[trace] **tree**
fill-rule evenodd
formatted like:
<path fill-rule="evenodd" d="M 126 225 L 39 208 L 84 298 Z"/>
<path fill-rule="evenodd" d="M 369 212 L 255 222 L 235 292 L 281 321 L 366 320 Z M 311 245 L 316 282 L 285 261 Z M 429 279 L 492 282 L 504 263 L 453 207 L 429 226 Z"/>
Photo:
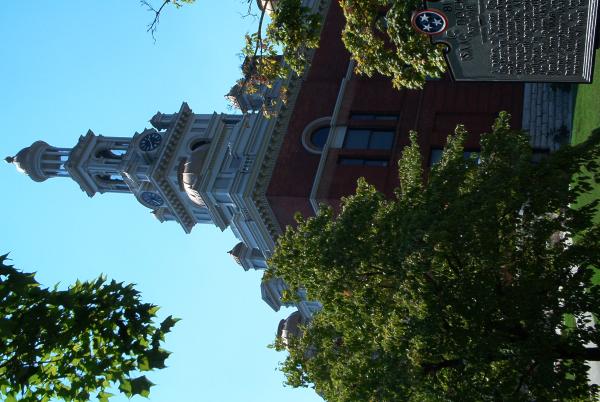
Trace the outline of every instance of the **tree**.
<path fill-rule="evenodd" d="M 157 30 L 164 7 L 170 4 L 179 9 L 183 4 L 191 4 L 195 2 L 195 0 L 162 0 L 161 5 L 157 8 L 154 7 L 149 0 L 140 0 L 140 4 L 145 7 L 154 14 L 153 20 L 147 25 L 147 30 L 152 36 L 155 40 L 155 34 Z"/>
<path fill-rule="evenodd" d="M 422 8 L 422 2 L 418 0 L 399 1 L 387 0 L 339 0 L 346 19 L 346 24 L 342 33 L 342 39 L 351 56 L 357 62 L 356 71 L 371 76 L 376 73 L 390 77 L 395 88 L 422 88 L 427 77 L 439 78 L 446 69 L 442 46 L 432 44 L 428 37 L 415 31 L 411 25 L 411 16 L 413 12 Z M 257 32 L 246 37 L 247 46 L 243 53 L 249 56 L 253 56 L 257 61 L 256 69 L 247 78 L 256 79 L 260 82 L 272 82 L 278 78 L 284 78 L 290 73 L 301 75 L 308 61 L 307 52 L 318 47 L 321 24 L 321 16 L 302 6 L 302 0 L 277 0 L 273 7 L 272 20 L 267 27 L 266 35 L 262 35 L 262 26 L 265 10 L 262 11 Z M 282 50 L 285 63 L 273 63 L 278 48 Z M 269 56 L 263 59 L 255 57 L 260 54 Z M 264 59 L 264 65 L 259 64 Z"/>
<path fill-rule="evenodd" d="M 390 77 L 395 88 L 406 88 L 413 89 L 422 88 L 427 77 L 439 78 L 446 69 L 446 65 L 440 45 L 433 45 L 428 37 L 415 31 L 411 25 L 411 14 L 422 7 L 422 1 L 418 0 L 395 1 L 389 0 L 339 0 L 346 18 L 346 25 L 342 34 L 343 42 L 357 64 L 355 71 L 371 76 L 375 73 Z"/>
<path fill-rule="evenodd" d="M 509 116 L 502 112 L 491 133 L 482 136 L 479 158 L 463 158 L 463 144 L 466 134 L 461 126 L 449 138 L 441 162 L 432 168 L 425 180 L 415 132 L 411 134 L 412 144 L 405 149 L 399 164 L 400 186 L 389 200 L 361 179 L 356 194 L 344 199 L 339 214 L 324 206 L 316 217 L 298 220 L 298 227 L 289 229 L 280 237 L 267 274 L 282 277 L 291 288 L 305 287 L 309 299 L 322 301 L 323 309 L 304 330 L 303 336 L 288 342 L 289 356 L 281 366 L 291 386 L 312 386 L 329 401 L 441 401 L 542 400 L 591 401 L 598 396 L 598 386 L 587 385 L 587 361 L 600 359 L 600 348 L 586 346 L 590 342 L 600 344 L 600 332 L 586 326 L 590 314 L 600 315 L 600 286 L 592 284 L 592 266 L 600 267 L 600 226 L 590 219 L 600 203 L 598 199 L 576 210 L 568 207 L 600 177 L 600 131 L 595 131 L 586 143 L 573 147 L 567 146 L 534 165 L 526 136 L 509 128 Z M 579 319 L 574 329 L 564 325 L 564 315 L 573 314 Z M 585 168 L 591 175 L 576 175 Z"/>
<path fill-rule="evenodd" d="M 277 0 L 277 2 L 266 4 L 260 11 L 258 26 L 256 33 L 245 35 L 245 46 L 242 51 L 246 58 L 242 66 L 243 77 L 238 81 L 240 90 L 250 94 L 263 92 L 271 88 L 277 80 L 283 80 L 293 75 L 301 75 L 309 62 L 308 56 L 310 51 L 318 47 L 321 24 L 321 16 L 302 5 L 302 0 Z M 265 100 L 261 110 L 268 117 L 273 115 L 276 103 Z M 270 21 L 263 30 L 268 7 L 272 8 L 270 15 Z M 279 99 L 286 99 L 286 90 L 282 87 Z M 252 8 L 253 0 L 248 0 L 249 7 L 248 14 L 252 15 Z"/>
<path fill-rule="evenodd" d="M 165 367 L 165 359 L 171 354 L 160 347 L 164 337 L 178 320 L 169 316 L 158 325 L 153 322 L 159 307 L 141 302 L 139 294 L 132 286 L 113 281 L 108 282 L 102 277 L 92 282 L 79 282 L 65 290 L 42 288 L 31 273 L 24 273 L 7 264 L 7 255 L 0 256 L 0 395 L 4 401 L 47 401 L 55 398 L 72 401 L 88 401 L 94 393 L 99 401 L 108 401 L 111 387 L 118 386 L 119 390 L 128 396 L 138 395 L 147 396 L 152 383 L 141 372 Z"/>
<path fill-rule="evenodd" d="M 385 0 L 339 0 L 346 19 L 346 24 L 342 33 L 342 39 L 351 56 L 357 62 L 356 71 L 371 76 L 378 73 L 391 78 L 393 87 L 414 89 L 422 88 L 427 77 L 439 78 L 446 68 L 442 45 L 433 45 L 428 37 L 415 31 L 411 25 L 411 16 L 413 12 L 422 8 L 422 2 L 418 0 L 399 1 Z M 290 73 L 301 75 L 308 61 L 307 52 L 318 47 L 321 24 L 321 16 L 304 7 L 301 0 L 278 0 L 273 7 L 272 19 L 266 30 L 266 35 L 262 35 L 262 23 L 264 19 L 265 9 L 261 13 L 258 30 L 255 34 L 246 36 L 246 47 L 243 54 L 256 60 L 256 68 L 244 77 L 249 83 L 270 83 L 279 78 L 285 78 Z M 285 63 L 275 62 L 278 50 L 281 49 Z"/>

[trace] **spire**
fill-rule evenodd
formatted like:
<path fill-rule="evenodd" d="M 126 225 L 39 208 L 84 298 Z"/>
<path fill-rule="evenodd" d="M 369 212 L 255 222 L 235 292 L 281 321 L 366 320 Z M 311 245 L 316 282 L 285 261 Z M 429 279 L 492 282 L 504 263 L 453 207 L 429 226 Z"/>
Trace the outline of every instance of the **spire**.
<path fill-rule="evenodd" d="M 233 258 L 235 262 L 239 265 L 243 266 L 242 262 L 241 261 L 242 254 L 246 251 L 247 247 L 243 242 L 239 242 L 228 252 Z"/>
<path fill-rule="evenodd" d="M 70 149 L 53 147 L 43 141 L 36 141 L 31 146 L 24 148 L 13 157 L 9 157 L 5 158 L 5 162 L 14 164 L 18 171 L 27 175 L 33 180 L 37 182 L 44 181 L 50 177 L 63 176 L 67 176 L 68 174 L 65 169 L 64 165 L 69 155 Z"/>

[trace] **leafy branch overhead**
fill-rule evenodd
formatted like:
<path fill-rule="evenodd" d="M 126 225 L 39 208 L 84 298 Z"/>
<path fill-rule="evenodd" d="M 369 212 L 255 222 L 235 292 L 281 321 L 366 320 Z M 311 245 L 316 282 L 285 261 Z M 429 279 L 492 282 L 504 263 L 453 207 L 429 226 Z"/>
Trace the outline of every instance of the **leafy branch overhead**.
<path fill-rule="evenodd" d="M 392 0 L 338 0 L 346 19 L 341 38 L 356 63 L 356 72 L 370 76 L 380 74 L 390 78 L 394 87 L 414 89 L 422 88 L 427 78 L 439 78 L 446 70 L 443 45 L 434 45 L 427 36 L 416 32 L 411 25 L 412 12 L 423 8 L 423 3 L 419 0 L 396 1 Z M 242 76 L 232 90 L 233 96 L 229 97 L 235 107 L 239 107 L 235 94 L 257 94 L 264 98 L 263 113 L 271 115 L 275 106 L 270 97 L 264 95 L 278 80 L 287 78 L 291 74 L 301 75 L 307 67 L 311 50 L 318 48 L 323 15 L 306 7 L 311 2 L 300 0 L 263 0 L 256 31 L 245 35 L 245 45 L 241 52 L 246 58 L 242 66 Z M 163 0 L 159 8 L 152 7 L 148 0 L 140 0 L 155 15 L 147 30 L 154 36 L 163 8 L 169 4 L 179 7 L 186 3 L 192 3 L 196 0 Z M 253 15 L 254 0 L 247 0 L 249 16 Z M 281 94 L 285 101 L 285 88 Z"/>
<path fill-rule="evenodd" d="M 411 25 L 411 16 L 413 12 L 422 8 L 424 3 L 420 0 L 339 0 L 346 18 L 346 24 L 342 33 L 343 42 L 357 64 L 356 71 L 371 76 L 377 73 L 391 78 L 395 88 L 406 88 L 413 89 L 422 88 L 427 77 L 438 78 L 447 70 L 442 47 L 432 44 L 427 36 L 416 32 Z"/>
<path fill-rule="evenodd" d="M 297 228 L 290 228 L 280 238 L 267 275 L 281 277 L 292 289 L 305 288 L 309 299 L 322 301 L 323 308 L 303 330 L 303 336 L 286 342 L 289 355 L 281 367 L 291 386 L 313 386 L 327 401 L 470 401 L 499 400 L 522 401 L 541 400 L 596 401 L 599 387 L 588 384 L 586 361 L 600 360 L 600 348 L 589 346 L 600 344 L 600 332 L 585 324 L 600 316 L 600 286 L 592 283 L 593 267 L 600 267 L 600 225 L 591 220 L 600 207 L 598 199 L 576 210 L 569 207 L 600 178 L 600 129 L 584 144 L 563 148 L 535 165 L 525 133 L 510 129 L 507 114 L 501 114 L 491 133 L 482 135 L 479 158 L 464 158 L 463 143 L 467 134 L 461 126 L 449 138 L 441 162 L 433 167 L 424 181 L 421 153 L 414 133 L 399 163 L 400 186 L 389 200 L 362 179 L 355 194 L 345 199 L 338 214 L 325 206 L 316 217 L 300 220 Z M 577 326 L 570 328 L 563 323 L 566 314 L 577 316 Z"/>
<path fill-rule="evenodd" d="M 7 401 L 47 401 L 55 398 L 74 401 L 86 401 L 93 397 L 106 402 L 111 395 L 108 391 L 115 387 L 128 396 L 139 395 L 148 396 L 152 382 L 145 376 L 138 373 L 164 368 L 166 359 L 170 353 L 161 347 L 165 336 L 178 320 L 169 316 L 159 324 L 154 323 L 158 307 L 141 301 L 139 292 L 131 285 L 104 280 L 103 276 L 92 282 L 78 282 L 65 290 L 43 288 L 35 279 L 33 273 L 24 273 L 7 264 L 7 255 L 0 256 L 0 397 Z"/>
<path fill-rule="evenodd" d="M 422 8 L 422 0 L 399 1 L 383 0 L 339 0 L 346 19 L 346 23 L 342 35 L 342 39 L 352 58 L 357 62 L 356 72 L 371 76 L 376 73 L 389 77 L 396 88 L 421 89 L 428 77 L 439 78 L 447 69 L 441 46 L 432 44 L 427 36 L 416 32 L 411 25 L 411 17 L 413 12 Z M 321 21 L 322 16 L 309 10 L 301 0 L 279 0 L 273 3 L 272 19 L 266 30 L 266 35 L 262 36 L 262 26 L 266 9 L 262 10 L 257 33 L 246 36 L 247 45 L 243 53 L 256 63 L 250 74 L 245 73 L 245 79 L 255 79 L 258 84 L 272 83 L 278 78 L 285 78 L 291 72 L 301 75 L 307 64 L 309 51 L 318 47 Z M 277 55 L 282 55 L 285 63 L 280 63 Z"/>
<path fill-rule="evenodd" d="M 309 61 L 308 56 L 310 51 L 318 47 L 322 15 L 314 13 L 299 0 L 277 0 L 277 2 L 266 1 L 260 13 L 257 31 L 252 34 L 245 34 L 245 46 L 242 50 L 245 58 L 242 68 L 243 77 L 237 83 L 239 93 L 260 94 L 263 98 L 262 112 L 268 116 L 273 114 L 276 104 L 275 100 L 269 101 L 269 96 L 264 96 L 274 85 L 279 80 L 284 80 L 291 74 L 302 75 Z M 285 100 L 285 88 L 281 88 L 277 97 Z M 270 20 L 264 30 L 264 26 L 268 12 Z M 252 6 L 252 1 L 248 0 L 250 10 Z"/>

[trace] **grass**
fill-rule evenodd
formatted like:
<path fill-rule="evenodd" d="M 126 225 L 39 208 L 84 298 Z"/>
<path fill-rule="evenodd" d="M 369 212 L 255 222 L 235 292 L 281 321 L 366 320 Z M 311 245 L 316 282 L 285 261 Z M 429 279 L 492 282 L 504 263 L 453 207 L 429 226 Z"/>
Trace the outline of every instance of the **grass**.
<path fill-rule="evenodd" d="M 573 121 L 573 128 L 571 138 L 571 144 L 575 145 L 586 140 L 594 129 L 600 128 L 600 50 L 597 50 L 595 58 L 595 69 L 592 84 L 581 84 L 577 87 Z M 575 206 L 580 205 L 584 205 L 595 199 L 600 198 L 600 185 L 596 184 L 592 191 L 581 196 Z M 593 284 L 600 284 L 600 269 L 595 269 L 595 274 L 592 280 Z M 575 326 L 574 317 L 569 316 L 565 317 L 566 326 Z M 600 210 L 594 218 L 595 222 L 600 223 Z"/>
<path fill-rule="evenodd" d="M 586 140 L 594 129 L 600 128 L 600 51 L 596 51 L 595 62 L 595 69 L 592 84 L 580 84 L 577 88 L 576 97 L 573 120 L 573 127 L 571 139 L 571 144 L 577 144 Z M 594 199 L 600 198 L 600 185 L 597 184 L 593 191 L 580 197 L 576 205 L 584 205 Z M 600 212 L 595 216 L 594 221 L 600 223 Z M 600 283 L 600 275 L 596 274 L 596 283 Z"/>
<path fill-rule="evenodd" d="M 576 144 L 583 142 L 590 134 L 593 130 L 600 127 L 600 51 L 597 50 L 595 60 L 595 69 L 592 84 L 582 84 L 578 85 L 573 120 L 573 129 L 571 143 Z"/>

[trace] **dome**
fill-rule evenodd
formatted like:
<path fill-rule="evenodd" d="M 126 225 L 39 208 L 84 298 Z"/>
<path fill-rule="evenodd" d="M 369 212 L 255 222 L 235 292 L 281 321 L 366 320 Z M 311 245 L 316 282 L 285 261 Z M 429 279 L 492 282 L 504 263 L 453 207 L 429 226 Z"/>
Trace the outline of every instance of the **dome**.
<path fill-rule="evenodd" d="M 282 339 L 283 343 L 287 346 L 289 342 L 290 337 L 301 337 L 302 335 L 301 325 L 304 325 L 304 321 L 299 311 L 295 311 L 289 316 L 285 320 L 281 320 L 278 326 L 277 337 Z"/>
<path fill-rule="evenodd" d="M 191 201 L 198 206 L 206 208 L 206 204 L 195 187 L 198 181 L 201 177 L 203 167 L 210 145 L 211 144 L 205 144 L 194 150 L 190 156 L 184 164 L 183 170 L 180 177 L 181 183 L 184 190 Z"/>
<path fill-rule="evenodd" d="M 237 244 L 228 252 L 233 258 L 238 265 L 242 265 L 241 258 L 242 255 L 247 248 L 243 242 L 240 242 Z"/>
<path fill-rule="evenodd" d="M 37 182 L 45 181 L 48 177 L 43 173 L 41 166 L 41 158 L 44 151 L 51 147 L 46 142 L 42 141 L 36 141 L 31 146 L 24 148 L 13 157 L 8 157 L 4 160 L 15 165 L 18 171 L 27 175 L 33 180 Z"/>

